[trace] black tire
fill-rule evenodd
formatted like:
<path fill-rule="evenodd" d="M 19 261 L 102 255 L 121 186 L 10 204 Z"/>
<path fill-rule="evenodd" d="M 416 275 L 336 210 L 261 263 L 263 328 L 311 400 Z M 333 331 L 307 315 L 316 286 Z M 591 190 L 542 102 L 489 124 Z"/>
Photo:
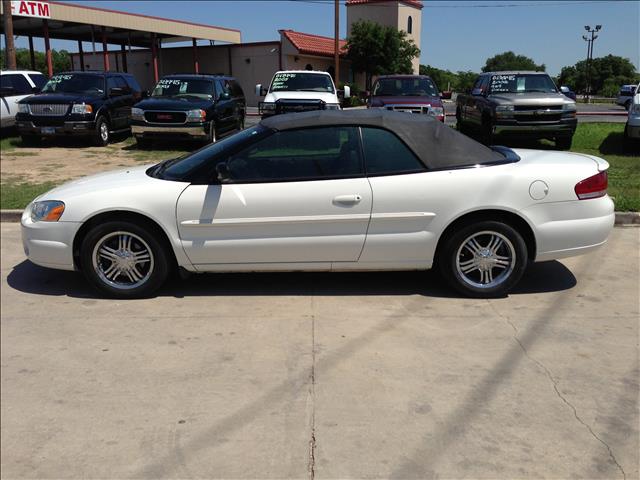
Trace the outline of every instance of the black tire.
<path fill-rule="evenodd" d="M 467 129 L 463 122 L 461 117 L 461 113 L 459 109 L 457 109 L 456 114 L 456 127 L 459 132 L 466 135 L 467 133 Z"/>
<path fill-rule="evenodd" d="M 237 129 L 239 131 L 241 131 L 245 129 L 245 114 L 246 113 L 242 112 L 238 122 Z"/>
<path fill-rule="evenodd" d="M 440 272 L 449 285 L 465 296 L 477 298 L 491 298 L 505 296 L 520 280 L 528 264 L 528 254 L 526 245 L 521 235 L 511 225 L 498 221 L 480 221 L 463 225 L 442 239 L 437 262 Z M 476 244 L 480 247 L 476 253 L 472 253 L 471 247 L 464 246 L 473 240 L 476 240 Z M 494 253 L 489 254 L 494 240 L 500 240 Z"/>
<path fill-rule="evenodd" d="M 215 124 L 212 120 L 209 125 L 209 130 L 206 139 L 206 144 L 212 144 L 217 142 L 217 133 L 216 129 Z"/>
<path fill-rule="evenodd" d="M 632 102 L 633 101 L 629 100 L 625 102 L 624 106 L 627 111 L 629 111 L 631 107 L 632 103 Z"/>
<path fill-rule="evenodd" d="M 493 145 L 494 140 L 493 127 L 492 122 L 490 118 L 484 118 L 482 122 L 481 133 L 481 142 L 486 145 L 489 146 Z"/>
<path fill-rule="evenodd" d="M 96 119 L 95 130 L 93 137 L 93 142 L 95 146 L 105 146 L 109 144 L 110 138 L 110 126 L 108 120 L 103 116 L 101 115 Z"/>
<path fill-rule="evenodd" d="M 146 297 L 152 294 L 165 282 L 170 269 L 167 250 L 158 239 L 158 234 L 148 226 L 135 224 L 128 221 L 111 221 L 93 227 L 83 240 L 80 251 L 80 268 L 91 285 L 100 292 L 109 297 L 122 299 Z M 145 261 L 145 255 L 148 251 L 148 261 Z M 141 258 L 135 263 L 135 255 Z"/>
<path fill-rule="evenodd" d="M 41 142 L 40 137 L 39 137 L 35 135 L 21 135 L 21 142 L 23 146 L 30 147 L 34 147 L 39 146 Z"/>
<path fill-rule="evenodd" d="M 572 136 L 559 136 L 555 138 L 555 142 L 556 148 L 560 149 L 561 150 L 568 150 L 571 148 L 572 142 Z"/>

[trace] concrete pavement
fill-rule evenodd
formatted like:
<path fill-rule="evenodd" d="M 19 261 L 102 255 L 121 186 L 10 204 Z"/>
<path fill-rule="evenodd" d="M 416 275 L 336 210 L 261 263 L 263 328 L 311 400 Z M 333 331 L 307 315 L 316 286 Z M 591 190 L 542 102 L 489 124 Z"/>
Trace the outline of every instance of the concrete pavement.
<path fill-rule="evenodd" d="M 639 274 L 640 229 L 616 228 L 606 246 L 592 255 L 532 266 L 519 288 L 507 298 L 488 301 L 455 298 L 433 273 L 287 274 L 205 275 L 169 284 L 157 298 L 124 302 L 97 298 L 78 274 L 41 269 L 24 260 L 17 224 L 1 223 L 2 314 L 1 334 L 1 469 L 3 478 L 344 478 L 638 478 Z"/>

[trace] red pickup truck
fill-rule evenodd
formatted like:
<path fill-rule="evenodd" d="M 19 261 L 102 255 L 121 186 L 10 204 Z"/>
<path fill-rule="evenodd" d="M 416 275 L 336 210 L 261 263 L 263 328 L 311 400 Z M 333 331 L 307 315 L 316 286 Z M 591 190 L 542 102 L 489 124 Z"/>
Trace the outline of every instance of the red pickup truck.
<path fill-rule="evenodd" d="M 431 115 L 444 123 L 445 113 L 438 88 L 429 76 L 417 75 L 389 75 L 378 77 L 375 82 L 372 91 L 367 101 L 367 108 L 382 108 L 390 110 Z"/>

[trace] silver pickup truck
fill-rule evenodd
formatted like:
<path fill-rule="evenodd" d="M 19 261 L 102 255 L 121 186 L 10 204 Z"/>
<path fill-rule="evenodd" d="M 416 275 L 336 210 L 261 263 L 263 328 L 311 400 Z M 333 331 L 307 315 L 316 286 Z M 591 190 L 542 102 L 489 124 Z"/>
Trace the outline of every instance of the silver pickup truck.
<path fill-rule="evenodd" d="M 482 73 L 476 81 L 471 94 L 462 94 L 457 97 L 456 115 L 458 130 L 467 133 L 478 133 L 486 144 L 494 143 L 494 136 L 501 134 L 554 140 L 558 149 L 570 149 L 577 122 L 575 102 L 561 93 L 548 75 L 542 72 L 514 71 Z"/>

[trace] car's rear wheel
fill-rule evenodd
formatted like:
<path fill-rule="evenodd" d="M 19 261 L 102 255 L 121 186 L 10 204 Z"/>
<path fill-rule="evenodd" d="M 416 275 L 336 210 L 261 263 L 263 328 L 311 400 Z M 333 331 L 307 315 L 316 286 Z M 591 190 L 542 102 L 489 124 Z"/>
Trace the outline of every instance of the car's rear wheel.
<path fill-rule="evenodd" d="M 493 125 L 491 119 L 485 118 L 482 123 L 481 138 L 482 143 L 488 146 L 492 145 L 494 141 Z"/>
<path fill-rule="evenodd" d="M 561 150 L 568 150 L 571 148 L 572 142 L 572 136 L 559 136 L 555 138 L 555 143 L 557 148 Z"/>
<path fill-rule="evenodd" d="M 628 111 L 629 111 L 632 105 L 632 100 L 627 100 L 624 105 L 625 109 Z"/>
<path fill-rule="evenodd" d="M 166 250 L 155 235 L 144 227 L 125 221 L 111 221 L 97 226 L 90 230 L 82 242 L 80 256 L 81 269 L 92 286 L 110 297 L 125 298 L 136 298 L 148 296 L 160 287 L 167 278 L 169 267 Z"/>
<path fill-rule="evenodd" d="M 109 144 L 110 138 L 110 128 L 109 124 L 107 120 L 104 116 L 99 116 L 96 122 L 94 137 L 94 144 L 97 146 L 105 146 Z"/>
<path fill-rule="evenodd" d="M 467 296 L 481 298 L 489 298 L 506 295 L 521 278 L 528 263 L 527 247 L 521 235 L 508 224 L 496 221 L 482 221 L 463 226 L 444 239 L 438 262 L 442 275 L 452 287 Z"/>

